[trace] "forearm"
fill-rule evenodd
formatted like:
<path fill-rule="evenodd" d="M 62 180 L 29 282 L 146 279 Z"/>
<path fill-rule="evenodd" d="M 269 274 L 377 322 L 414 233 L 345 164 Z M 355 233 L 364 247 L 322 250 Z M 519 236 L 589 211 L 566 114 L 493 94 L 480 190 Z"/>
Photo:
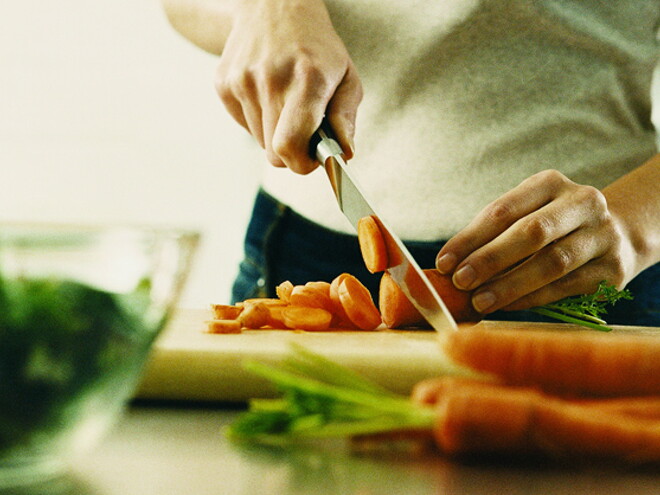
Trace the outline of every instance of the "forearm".
<path fill-rule="evenodd" d="M 230 32 L 234 17 L 239 10 L 240 5 L 250 2 L 239 0 L 161 0 L 164 9 L 170 23 L 176 31 L 200 48 L 210 53 L 220 55 Z"/>
<path fill-rule="evenodd" d="M 635 275 L 650 266 L 660 261 L 660 153 L 638 168 L 614 182 L 602 191 L 607 199 L 609 210 L 619 222 L 625 234 L 630 240 L 636 262 Z"/>

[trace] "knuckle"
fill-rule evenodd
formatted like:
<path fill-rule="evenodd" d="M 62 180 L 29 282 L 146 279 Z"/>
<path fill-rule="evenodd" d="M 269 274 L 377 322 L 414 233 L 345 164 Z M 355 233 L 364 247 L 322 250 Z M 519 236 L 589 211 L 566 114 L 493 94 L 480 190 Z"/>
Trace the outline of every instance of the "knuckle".
<path fill-rule="evenodd" d="M 616 285 L 617 287 L 621 287 L 627 279 L 627 274 L 626 265 L 624 261 L 624 257 L 619 253 L 615 253 L 608 258 L 607 265 L 607 269 L 608 273 L 607 280 L 608 283 Z"/>
<path fill-rule="evenodd" d="M 302 56 L 296 61 L 295 68 L 295 77 L 299 80 L 306 86 L 310 86 L 325 85 L 324 71 L 315 62 L 310 56 Z"/>
<path fill-rule="evenodd" d="M 554 226 L 551 220 L 544 216 L 538 215 L 527 220 L 524 230 L 526 236 L 531 245 L 537 248 L 543 247 L 553 240 Z"/>
<path fill-rule="evenodd" d="M 496 250 L 486 250 L 477 257 L 471 262 L 474 266 L 478 273 L 485 272 L 489 272 L 498 271 L 504 268 L 502 259 L 502 255 Z"/>
<path fill-rule="evenodd" d="M 222 100 L 225 101 L 229 99 L 237 98 L 239 99 L 250 92 L 255 86 L 255 77 L 253 72 L 248 70 L 243 71 L 235 71 L 227 73 L 219 73 L 215 81 L 215 85 L 216 91 Z"/>
<path fill-rule="evenodd" d="M 513 220 L 513 214 L 512 207 L 507 203 L 500 201 L 495 201 L 487 206 L 484 212 L 486 219 L 496 225 L 509 225 Z"/>
<path fill-rule="evenodd" d="M 570 184 L 575 184 L 557 169 L 546 169 L 532 176 L 530 180 L 535 183 L 540 183 L 551 190 L 556 192 Z"/>
<path fill-rule="evenodd" d="M 292 149 L 292 143 L 288 136 L 284 136 L 280 133 L 276 133 L 272 138 L 271 147 L 273 153 L 285 161 L 287 161 L 293 156 Z"/>
<path fill-rule="evenodd" d="M 557 274 L 564 274 L 570 271 L 574 264 L 575 260 L 574 254 L 569 250 L 559 245 L 554 245 L 549 247 L 546 253 L 546 257 L 548 261 L 548 269 Z"/>
<path fill-rule="evenodd" d="M 601 191 L 592 186 L 582 186 L 576 193 L 576 200 L 585 204 L 590 207 L 592 211 L 603 212 L 607 212 L 607 203 L 605 198 Z"/>

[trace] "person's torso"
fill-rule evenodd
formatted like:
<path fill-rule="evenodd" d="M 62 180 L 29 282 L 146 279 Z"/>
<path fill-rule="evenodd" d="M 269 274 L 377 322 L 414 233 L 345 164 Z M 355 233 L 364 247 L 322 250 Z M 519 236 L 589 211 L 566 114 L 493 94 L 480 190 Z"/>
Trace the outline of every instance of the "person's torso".
<path fill-rule="evenodd" d="M 657 57 L 656 30 L 660 12 L 660 1 L 645 0 L 606 2 L 594 0 L 416 0 L 327 0 L 332 20 L 348 49 L 364 85 L 365 97 L 358 111 L 355 157 L 349 164 L 382 215 L 403 238 L 425 240 L 448 238 L 468 223 L 481 208 L 534 173 L 549 168 L 559 169 L 573 180 L 601 188 L 645 161 L 656 152 L 655 134 L 651 119 L 651 81 Z M 351 229 L 338 210 L 323 170 L 304 176 L 267 166 L 263 188 L 304 216 L 327 227 L 350 233 Z"/>

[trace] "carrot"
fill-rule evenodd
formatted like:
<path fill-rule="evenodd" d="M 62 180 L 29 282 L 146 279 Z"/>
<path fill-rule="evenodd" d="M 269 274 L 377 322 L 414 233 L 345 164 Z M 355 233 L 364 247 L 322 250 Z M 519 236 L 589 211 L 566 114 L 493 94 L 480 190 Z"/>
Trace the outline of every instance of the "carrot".
<path fill-rule="evenodd" d="M 254 329 L 258 329 L 268 324 L 271 318 L 271 314 L 266 303 L 258 302 L 253 302 L 251 303 L 245 304 L 244 308 L 238 318 L 238 322 L 242 325 L 243 328 Z"/>
<path fill-rule="evenodd" d="M 379 226 L 374 216 L 365 216 L 360 219 L 357 224 L 357 232 L 359 245 L 366 268 L 372 273 L 382 272 L 388 268 L 388 254 L 385 242 Z"/>
<path fill-rule="evenodd" d="M 413 401 L 434 406 L 437 414 L 433 432 L 436 443 L 442 451 L 450 455 L 481 454 L 485 453 L 510 454 L 534 453 L 560 457 L 583 457 L 617 459 L 640 463 L 660 461 L 660 423 L 656 420 L 634 417 L 578 404 L 545 394 L 533 388 L 517 388 L 459 378 L 446 377 L 418 384 L 412 394 Z"/>
<path fill-rule="evenodd" d="M 448 334 L 443 344 L 446 353 L 454 360 L 479 371 L 496 375 L 506 383 L 513 385 L 534 385 L 555 393 L 588 396 L 611 396 L 660 395 L 660 339 L 649 335 L 607 334 L 588 331 L 570 331 L 562 332 L 542 330 L 494 330 L 476 326 Z"/>
<path fill-rule="evenodd" d="M 654 396 L 632 397 L 621 397 L 602 399 L 586 399 L 576 400 L 575 402 L 582 405 L 597 408 L 602 411 L 606 411 L 623 415 L 651 419 L 660 420 L 660 394 Z"/>
<path fill-rule="evenodd" d="M 296 306 L 301 306 L 324 309 L 327 311 L 332 311 L 332 303 L 329 294 L 329 289 L 327 290 L 318 288 L 312 285 L 296 285 L 293 288 L 289 298 L 289 304 Z"/>
<path fill-rule="evenodd" d="M 282 306 L 287 304 L 287 302 L 282 300 L 278 298 L 259 297 L 246 299 L 242 302 L 243 306 L 251 304 L 262 304 L 268 306 Z"/>
<path fill-rule="evenodd" d="M 317 291 L 329 297 L 330 289 L 330 283 L 325 281 L 310 281 L 305 284 L 305 286 Z"/>
<path fill-rule="evenodd" d="M 340 283 L 350 274 L 346 273 L 342 273 L 333 279 L 329 288 L 329 295 L 332 305 L 333 320 L 331 324 L 332 328 L 343 328 L 348 329 L 356 327 L 346 313 L 339 297 L 339 291 L 338 291 Z"/>
<path fill-rule="evenodd" d="M 379 291 L 379 305 L 383 321 L 388 328 L 421 327 L 429 328 L 430 326 L 409 300 L 397 284 L 388 273 L 384 273 L 381 281 Z M 442 274 L 434 269 L 425 269 L 423 271 L 444 302 L 447 308 L 457 322 L 477 322 L 482 319 L 482 315 L 475 310 L 471 303 L 471 296 L 469 292 L 459 290 L 453 284 L 450 276 Z"/>
<path fill-rule="evenodd" d="M 287 327 L 293 329 L 300 329 L 310 331 L 324 331 L 329 328 L 332 318 L 332 314 L 324 309 L 311 307 L 289 306 L 282 310 L 282 319 Z"/>
<path fill-rule="evenodd" d="M 353 275 L 345 274 L 340 281 L 337 288 L 337 292 L 338 298 L 348 318 L 354 325 L 363 330 L 373 330 L 381 324 L 381 315 L 378 309 L 375 305 L 368 289 Z"/>
<path fill-rule="evenodd" d="M 235 319 L 215 319 L 207 322 L 207 332 L 214 334 L 236 334 L 241 333 L 241 325 L 239 321 Z"/>
<path fill-rule="evenodd" d="M 294 287 L 294 285 L 291 281 L 287 280 L 278 285 L 275 290 L 276 290 L 276 294 L 279 299 L 285 302 L 289 302 L 290 295 Z"/>
<path fill-rule="evenodd" d="M 212 304 L 211 307 L 215 317 L 215 319 L 226 320 L 232 320 L 238 318 L 238 317 L 242 310 L 242 307 L 231 305 L 216 304 Z"/>

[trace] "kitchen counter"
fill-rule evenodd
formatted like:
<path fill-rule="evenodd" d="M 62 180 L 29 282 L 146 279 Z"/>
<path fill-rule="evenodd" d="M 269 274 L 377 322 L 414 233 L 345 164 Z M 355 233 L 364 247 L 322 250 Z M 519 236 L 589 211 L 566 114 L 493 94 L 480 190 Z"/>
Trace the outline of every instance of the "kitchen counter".
<path fill-rule="evenodd" d="M 319 442 L 308 445 L 282 448 L 234 445 L 223 438 L 222 429 L 241 413 L 240 405 L 223 403 L 140 401 L 133 404 L 119 423 L 92 452 L 76 462 L 70 475 L 40 486 L 8 492 L 14 495 L 270 495 L 304 494 L 361 495 L 413 494 L 417 495 L 506 494 L 635 495 L 660 494 L 660 475 L 657 470 L 620 468 L 616 466 L 582 466 L 541 463 L 471 462 L 451 462 L 432 452 L 390 447 L 357 450 L 340 441 Z"/>

